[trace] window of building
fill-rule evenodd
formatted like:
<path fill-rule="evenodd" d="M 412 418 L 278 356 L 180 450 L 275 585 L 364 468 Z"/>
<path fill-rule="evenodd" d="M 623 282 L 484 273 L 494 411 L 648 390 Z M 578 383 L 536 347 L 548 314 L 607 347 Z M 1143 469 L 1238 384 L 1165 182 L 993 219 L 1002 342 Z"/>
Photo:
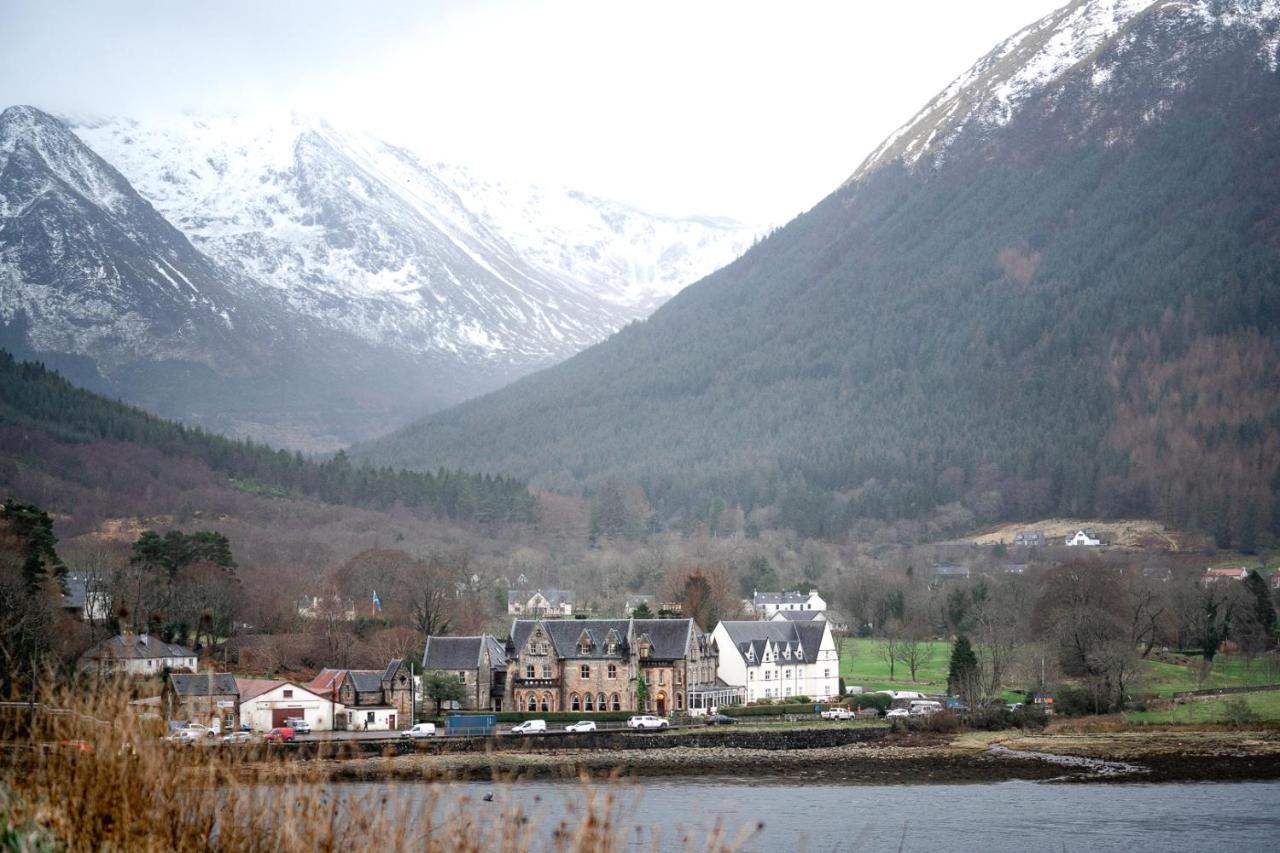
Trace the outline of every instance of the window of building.
<path fill-rule="evenodd" d="M 285 689 L 283 692 L 283 698 L 288 699 L 293 698 L 293 690 L 289 689 Z"/>
<path fill-rule="evenodd" d="M 748 672 L 748 676 L 749 680 L 754 680 L 755 672 L 754 670 L 749 670 Z"/>
<path fill-rule="evenodd" d="M 544 664 L 542 668 L 543 676 L 544 679 L 552 679 L 552 668 L 550 664 Z"/>
<path fill-rule="evenodd" d="M 675 695 L 676 705 L 676 709 L 679 710 L 683 709 L 683 694 L 678 691 Z"/>
<path fill-rule="evenodd" d="M 466 671 L 458 671 L 457 675 L 460 680 L 465 681 L 466 675 Z"/>
<path fill-rule="evenodd" d="M 784 671 L 784 677 L 789 679 L 791 676 L 791 671 L 792 670 L 788 669 Z"/>
<path fill-rule="evenodd" d="M 676 670 L 674 674 L 674 679 L 676 684 L 682 684 L 683 678 L 683 674 L 680 670 Z"/>
<path fill-rule="evenodd" d="M 580 668 L 580 677 L 583 679 L 590 679 L 590 665 L 586 664 L 582 664 Z"/>
<path fill-rule="evenodd" d="M 829 669 L 824 669 L 824 678 L 829 678 L 830 676 L 830 669 L 828 668 Z"/>
<path fill-rule="evenodd" d="M 584 656 L 589 654 L 591 648 L 589 643 L 585 643 L 579 646 L 579 653 Z"/>
<path fill-rule="evenodd" d="M 607 670 L 607 674 L 609 679 L 616 679 L 617 675 L 617 666 L 613 664 L 609 664 Z"/>
<path fill-rule="evenodd" d="M 658 677 L 658 684 L 665 684 L 665 670 L 659 670 Z"/>
<path fill-rule="evenodd" d="M 549 712 L 551 707 L 550 695 L 544 693 L 542 697 L 541 706 L 541 711 L 545 713 Z"/>
<path fill-rule="evenodd" d="M 587 712 L 594 712 L 594 695 L 588 692 L 584 697 L 584 710 Z"/>
<path fill-rule="evenodd" d="M 650 653 L 650 647 L 646 646 L 642 646 L 640 649 L 640 658 L 648 658 Z"/>
<path fill-rule="evenodd" d="M 617 647 L 616 643 L 609 643 L 606 648 L 607 654 L 611 656 L 617 654 Z"/>
<path fill-rule="evenodd" d="M 581 700 L 577 693 L 572 693 L 570 699 L 570 711 L 577 712 L 581 710 Z"/>
<path fill-rule="evenodd" d="M 536 670 L 534 664 L 528 664 L 526 667 L 526 679 L 532 679 L 536 678 Z"/>
<path fill-rule="evenodd" d="M 613 693 L 611 699 L 611 709 L 614 711 L 621 711 L 620 695 L 617 693 Z"/>
<path fill-rule="evenodd" d="M 606 697 L 604 693 L 599 693 L 597 699 L 597 709 L 602 712 L 607 710 Z"/>

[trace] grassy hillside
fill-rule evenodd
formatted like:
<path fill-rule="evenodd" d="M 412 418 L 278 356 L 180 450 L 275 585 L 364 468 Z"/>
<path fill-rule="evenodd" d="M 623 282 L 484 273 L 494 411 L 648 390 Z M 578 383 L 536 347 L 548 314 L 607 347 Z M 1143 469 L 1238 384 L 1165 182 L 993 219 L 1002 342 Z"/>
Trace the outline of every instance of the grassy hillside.
<path fill-rule="evenodd" d="M 1219 546 L 1254 551 L 1280 536 L 1280 391 L 1274 382 L 1280 344 L 1280 79 L 1258 56 L 1259 44 L 1207 37 L 1184 49 L 1175 35 L 1149 27 L 1103 90 L 1087 85 L 1087 66 L 1060 88 L 1033 98 L 1008 125 L 969 145 L 958 141 L 937 170 L 887 165 L 842 188 L 719 272 L 686 290 L 651 317 L 559 366 L 399 432 L 356 453 L 363 460 L 430 470 L 440 465 L 507 471 L 553 488 L 597 492 L 611 482 L 638 483 L 663 518 L 712 520 L 718 506 L 762 509 L 803 535 L 837 535 L 864 520 L 932 519 L 952 533 L 1004 519 L 1048 517 L 1149 518 L 1213 534 Z M 1163 98 L 1159 121 L 1143 118 L 1151 92 L 1164 93 L 1175 58 L 1180 85 Z"/>

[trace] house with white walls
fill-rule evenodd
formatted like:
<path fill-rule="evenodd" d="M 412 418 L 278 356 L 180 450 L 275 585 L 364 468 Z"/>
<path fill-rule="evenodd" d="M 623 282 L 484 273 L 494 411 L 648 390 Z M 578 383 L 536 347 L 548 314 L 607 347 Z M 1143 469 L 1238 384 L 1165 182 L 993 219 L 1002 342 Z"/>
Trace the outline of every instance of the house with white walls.
<path fill-rule="evenodd" d="M 330 698 L 311 691 L 304 687 L 288 681 L 268 679 L 236 678 L 240 696 L 240 720 L 242 724 L 248 724 L 254 732 L 266 732 L 283 725 L 288 718 L 304 718 L 313 731 L 332 731 L 334 714 L 346 710 L 340 705 L 336 705 Z"/>
<path fill-rule="evenodd" d="M 839 661 L 837 647 L 828 621 L 815 619 L 807 621 L 778 620 L 774 621 L 722 621 L 711 634 L 718 649 L 717 677 L 727 685 L 744 688 L 746 702 L 804 696 L 817 701 L 839 696 Z"/>
<path fill-rule="evenodd" d="M 784 592 L 754 592 L 752 604 L 758 618 L 771 620 L 775 614 L 781 611 L 826 611 L 827 604 L 817 591 L 810 589 L 807 594 L 798 591 Z"/>

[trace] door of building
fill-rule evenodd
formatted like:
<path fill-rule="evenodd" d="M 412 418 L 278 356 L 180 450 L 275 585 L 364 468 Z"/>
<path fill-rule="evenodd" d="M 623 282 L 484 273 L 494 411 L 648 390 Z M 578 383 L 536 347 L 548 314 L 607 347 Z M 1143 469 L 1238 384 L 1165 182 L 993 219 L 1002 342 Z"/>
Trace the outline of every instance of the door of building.
<path fill-rule="evenodd" d="M 662 716 L 666 714 L 666 704 L 667 698 L 665 692 L 659 692 L 656 698 L 656 708 L 658 716 Z"/>
<path fill-rule="evenodd" d="M 302 708 L 272 708 L 272 728 L 279 727 L 286 725 L 286 719 L 292 717 L 305 717 L 304 712 Z"/>

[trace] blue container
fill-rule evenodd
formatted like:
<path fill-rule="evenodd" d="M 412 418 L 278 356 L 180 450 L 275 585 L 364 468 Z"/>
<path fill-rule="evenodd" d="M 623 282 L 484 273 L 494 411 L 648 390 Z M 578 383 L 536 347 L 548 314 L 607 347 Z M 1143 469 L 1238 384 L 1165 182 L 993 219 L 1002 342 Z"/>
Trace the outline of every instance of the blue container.
<path fill-rule="evenodd" d="M 495 715 L 452 715 L 446 718 L 446 733 L 450 735 L 490 735 L 495 732 L 497 723 Z"/>

